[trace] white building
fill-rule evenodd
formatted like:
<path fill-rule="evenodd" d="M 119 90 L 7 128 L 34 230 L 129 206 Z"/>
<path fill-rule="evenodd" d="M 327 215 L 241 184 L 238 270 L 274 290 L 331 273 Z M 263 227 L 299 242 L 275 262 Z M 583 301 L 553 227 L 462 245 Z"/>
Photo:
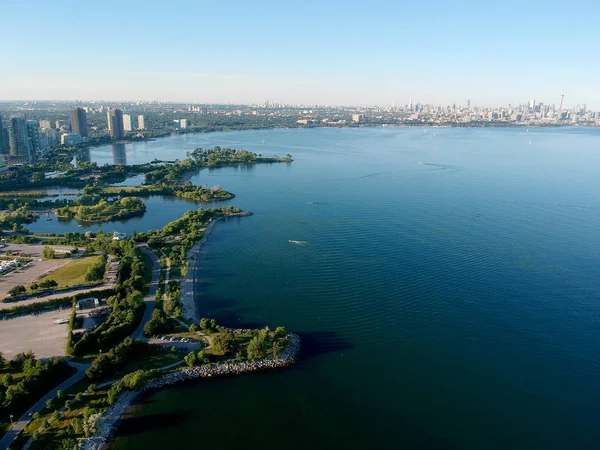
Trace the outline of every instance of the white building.
<path fill-rule="evenodd" d="M 80 135 L 76 133 L 66 133 L 61 136 L 61 145 L 67 146 L 71 146 L 76 145 L 82 142 L 82 139 Z"/>
<path fill-rule="evenodd" d="M 143 115 L 138 115 L 137 119 L 138 121 L 138 129 L 140 130 L 144 130 L 146 129 L 145 124 L 145 119 Z"/>
<path fill-rule="evenodd" d="M 179 124 L 180 122 L 180 128 L 183 129 L 187 129 L 189 125 L 189 120 L 187 119 L 180 119 Z"/>
<path fill-rule="evenodd" d="M 123 114 L 123 126 L 125 131 L 133 131 L 134 129 L 134 119 L 132 115 L 128 114 Z"/>

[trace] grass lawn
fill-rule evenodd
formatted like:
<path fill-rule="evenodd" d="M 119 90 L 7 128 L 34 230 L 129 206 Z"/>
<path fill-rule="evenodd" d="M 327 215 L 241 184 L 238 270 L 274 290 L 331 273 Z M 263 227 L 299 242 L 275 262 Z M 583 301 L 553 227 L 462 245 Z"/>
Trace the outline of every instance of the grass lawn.
<path fill-rule="evenodd" d="M 152 346 L 146 351 L 141 354 L 116 373 L 108 377 L 107 381 L 117 379 L 123 377 L 125 374 L 139 370 L 144 370 L 157 369 L 183 360 L 183 355 L 178 352 L 173 352 Z"/>
<path fill-rule="evenodd" d="M 105 261 L 103 256 L 94 255 L 94 256 L 83 257 L 76 259 L 47 276 L 36 282 L 39 283 L 48 279 L 52 279 L 58 283 L 57 289 L 78 285 L 86 282 L 85 278 L 87 273 L 87 270 L 91 265 L 100 260 Z"/>

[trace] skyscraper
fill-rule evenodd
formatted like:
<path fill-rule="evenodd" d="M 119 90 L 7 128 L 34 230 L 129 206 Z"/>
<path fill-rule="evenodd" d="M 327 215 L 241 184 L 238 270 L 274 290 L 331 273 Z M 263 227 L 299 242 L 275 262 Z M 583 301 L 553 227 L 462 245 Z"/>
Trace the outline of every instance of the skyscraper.
<path fill-rule="evenodd" d="M 30 147 L 31 157 L 35 159 L 36 151 L 40 149 L 39 124 L 39 122 L 35 120 L 26 120 L 27 133 Z"/>
<path fill-rule="evenodd" d="M 4 132 L 2 119 L 2 115 L 0 113 L 0 154 L 4 154 L 7 149 L 4 148 Z"/>
<path fill-rule="evenodd" d="M 88 137 L 88 129 L 86 112 L 83 108 L 77 107 L 71 111 L 70 115 L 71 125 L 71 129 L 72 133 L 76 133 L 83 137 Z"/>
<path fill-rule="evenodd" d="M 123 121 L 124 131 L 133 131 L 134 129 L 134 120 L 132 115 L 128 114 L 123 114 Z"/>
<path fill-rule="evenodd" d="M 141 130 L 145 130 L 145 119 L 143 115 L 138 115 L 137 119 L 138 121 L 138 129 Z"/>
<path fill-rule="evenodd" d="M 11 118 L 9 126 L 9 137 L 10 153 L 11 159 L 18 160 L 24 162 L 31 162 L 31 151 L 25 118 Z"/>
<path fill-rule="evenodd" d="M 124 137 L 123 116 L 122 111 L 118 109 L 109 109 L 107 113 L 108 125 L 110 136 L 120 140 Z"/>

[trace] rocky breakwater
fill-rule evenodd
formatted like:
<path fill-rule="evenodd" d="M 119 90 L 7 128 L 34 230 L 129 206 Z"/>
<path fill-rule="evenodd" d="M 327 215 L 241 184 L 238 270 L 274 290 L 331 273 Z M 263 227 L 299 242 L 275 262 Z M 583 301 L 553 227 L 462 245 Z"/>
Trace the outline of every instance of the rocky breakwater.
<path fill-rule="evenodd" d="M 84 440 L 77 447 L 84 450 L 99 450 L 108 447 L 110 440 L 117 428 L 119 420 L 134 400 L 142 393 L 155 389 L 161 389 L 179 383 L 196 379 L 240 374 L 282 368 L 290 365 L 297 361 L 301 346 L 301 339 L 297 334 L 289 333 L 289 346 L 275 358 L 271 356 L 256 360 L 239 362 L 237 361 L 214 364 L 206 364 L 199 366 L 187 368 L 173 372 L 152 380 L 138 392 L 124 392 L 116 403 L 109 408 L 97 422 L 95 436 Z"/>
<path fill-rule="evenodd" d="M 285 367 L 291 365 L 297 360 L 300 349 L 300 339 L 298 335 L 290 333 L 290 343 L 288 347 L 278 355 L 278 359 L 271 356 L 252 361 L 235 362 L 226 362 L 218 364 L 206 364 L 177 371 L 151 381 L 147 385 L 144 390 L 160 388 L 189 380 L 200 378 L 209 378 L 219 376 L 240 374 L 250 372 L 274 369 Z"/>

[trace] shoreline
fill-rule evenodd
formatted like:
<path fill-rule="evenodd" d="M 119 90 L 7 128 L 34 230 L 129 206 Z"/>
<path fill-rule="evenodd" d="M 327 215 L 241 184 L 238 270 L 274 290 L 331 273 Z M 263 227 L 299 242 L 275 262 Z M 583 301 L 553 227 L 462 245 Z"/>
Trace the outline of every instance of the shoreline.
<path fill-rule="evenodd" d="M 106 412 L 99 418 L 94 436 L 86 439 L 79 443 L 77 449 L 90 450 L 108 449 L 113 438 L 123 421 L 128 410 L 140 396 L 166 388 L 170 386 L 201 379 L 229 376 L 255 372 L 285 368 L 298 360 L 301 346 L 301 339 L 296 333 L 289 333 L 290 345 L 275 359 L 271 356 L 252 361 L 212 363 L 199 366 L 189 367 L 166 374 L 151 381 L 137 392 L 127 391 L 122 394 L 114 405 L 110 406 Z"/>
<path fill-rule="evenodd" d="M 263 127 L 244 129 L 233 129 L 213 131 L 207 131 L 201 130 L 182 133 L 168 133 L 164 135 L 141 139 L 127 139 L 117 142 L 108 142 L 88 145 L 76 148 L 72 153 L 75 157 L 82 151 L 92 148 L 107 146 L 118 143 L 123 144 L 131 144 L 139 142 L 156 141 L 160 139 L 175 136 L 184 136 L 190 134 L 208 134 L 247 131 L 282 130 L 311 129 L 332 129 L 355 128 L 416 128 L 429 127 L 452 128 L 563 128 L 567 127 L 582 128 L 599 128 L 598 126 L 590 125 L 576 125 L 564 123 L 540 124 L 517 124 L 501 122 L 491 122 L 488 124 L 453 123 L 441 124 L 427 123 L 411 124 L 397 123 L 370 125 L 354 125 L 326 126 L 320 125 L 298 126 L 281 126 Z"/>
<path fill-rule="evenodd" d="M 252 212 L 243 211 L 245 212 L 221 216 L 211 221 L 204 232 L 203 237 L 186 253 L 186 261 L 189 263 L 187 276 L 182 280 L 182 293 L 181 300 L 184 320 L 190 320 L 195 323 L 199 322 L 200 318 L 198 314 L 197 301 L 198 293 L 196 289 L 196 282 L 198 277 L 199 261 L 199 256 L 202 249 L 217 222 L 232 217 L 247 217 L 252 215 Z M 187 286 L 183 286 L 185 282 Z"/>

